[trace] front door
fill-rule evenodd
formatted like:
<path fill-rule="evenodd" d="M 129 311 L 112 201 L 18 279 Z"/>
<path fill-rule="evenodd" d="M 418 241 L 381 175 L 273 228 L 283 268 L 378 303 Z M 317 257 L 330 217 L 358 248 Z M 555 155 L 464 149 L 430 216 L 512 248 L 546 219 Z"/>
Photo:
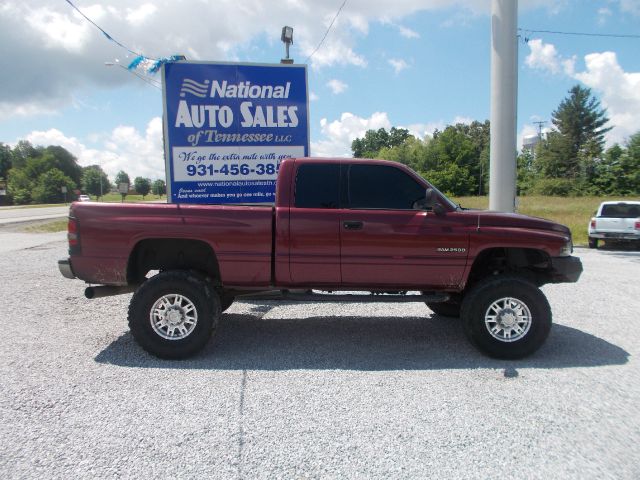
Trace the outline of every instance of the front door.
<path fill-rule="evenodd" d="M 340 223 L 342 284 L 355 287 L 376 287 L 396 290 L 456 287 L 461 281 L 466 262 L 469 238 L 465 228 L 456 220 L 458 216 L 453 212 L 437 216 L 434 212 L 416 208 L 425 197 L 425 186 L 401 169 L 386 165 L 364 164 L 351 164 L 348 168 L 347 204 L 349 208 L 341 210 Z"/>

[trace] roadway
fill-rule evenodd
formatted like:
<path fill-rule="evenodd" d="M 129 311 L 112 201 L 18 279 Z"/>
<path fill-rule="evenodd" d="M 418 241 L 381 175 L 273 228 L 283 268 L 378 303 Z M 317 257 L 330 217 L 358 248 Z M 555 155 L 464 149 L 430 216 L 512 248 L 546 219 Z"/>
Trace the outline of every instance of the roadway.
<path fill-rule="evenodd" d="M 0 207 L 0 225 L 45 220 L 60 218 L 63 218 L 67 216 L 69 211 L 69 205 L 61 205 L 63 206 L 43 207 Z"/>

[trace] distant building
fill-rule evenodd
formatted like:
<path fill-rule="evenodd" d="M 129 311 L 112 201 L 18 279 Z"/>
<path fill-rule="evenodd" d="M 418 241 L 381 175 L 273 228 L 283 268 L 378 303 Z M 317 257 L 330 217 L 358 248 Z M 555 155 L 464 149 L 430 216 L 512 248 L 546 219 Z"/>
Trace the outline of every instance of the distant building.
<path fill-rule="evenodd" d="M 529 150 L 530 152 L 534 152 L 535 150 L 536 145 L 541 141 L 541 137 L 537 134 L 532 134 L 534 135 L 528 135 L 523 137 L 523 146 L 522 144 L 523 149 Z"/>

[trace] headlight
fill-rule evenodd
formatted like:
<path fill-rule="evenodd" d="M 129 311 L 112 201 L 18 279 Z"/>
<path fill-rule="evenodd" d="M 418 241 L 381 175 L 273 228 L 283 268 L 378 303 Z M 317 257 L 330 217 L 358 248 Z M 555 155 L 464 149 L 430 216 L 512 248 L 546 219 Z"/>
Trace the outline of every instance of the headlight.
<path fill-rule="evenodd" d="M 573 246 L 571 237 L 569 237 L 566 241 L 561 250 L 559 254 L 560 257 L 564 257 L 569 256 L 572 254 L 573 250 Z"/>

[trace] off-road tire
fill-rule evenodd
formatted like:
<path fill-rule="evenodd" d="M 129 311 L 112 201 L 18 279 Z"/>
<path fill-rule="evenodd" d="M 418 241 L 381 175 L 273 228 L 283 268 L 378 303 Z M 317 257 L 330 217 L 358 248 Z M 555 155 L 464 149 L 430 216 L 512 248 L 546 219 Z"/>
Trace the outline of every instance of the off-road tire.
<path fill-rule="evenodd" d="M 133 296 L 130 303 L 128 318 L 130 330 L 134 338 L 141 347 L 152 355 L 165 359 L 183 359 L 193 355 L 204 347 L 215 330 L 221 312 L 220 301 L 217 293 L 205 280 L 189 272 L 180 270 L 172 270 L 162 272 L 143 283 Z M 162 298 L 175 300 L 177 295 L 184 299 L 183 303 L 187 304 L 191 312 L 195 312 L 195 326 L 191 327 L 193 321 L 187 326 L 191 330 L 178 339 L 171 339 L 163 338 L 156 330 L 169 335 L 170 331 L 165 332 L 160 328 L 154 326 L 152 311 L 158 312 L 159 308 L 153 309 Z"/>
<path fill-rule="evenodd" d="M 549 334 L 552 322 L 552 313 L 546 297 L 536 285 L 518 276 L 505 275 L 488 278 L 477 283 L 465 296 L 462 303 L 461 316 L 466 334 L 472 343 L 489 356 L 504 359 L 517 359 L 525 357 L 533 353 L 541 347 Z M 500 339 L 495 337 L 503 337 L 515 328 L 521 329 L 513 337 Z M 514 319 L 518 319 L 516 327 L 507 325 Z M 493 307 L 510 305 L 498 310 Z M 513 299 L 513 308 L 510 304 L 508 299 Z M 506 326 L 502 328 L 503 321 Z"/>

